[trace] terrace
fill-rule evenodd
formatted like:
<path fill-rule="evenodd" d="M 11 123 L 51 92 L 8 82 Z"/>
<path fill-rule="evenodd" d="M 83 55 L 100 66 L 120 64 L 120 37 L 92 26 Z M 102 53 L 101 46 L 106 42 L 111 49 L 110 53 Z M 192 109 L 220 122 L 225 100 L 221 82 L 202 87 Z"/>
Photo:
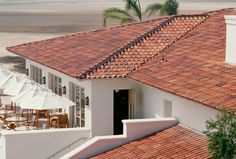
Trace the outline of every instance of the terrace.
<path fill-rule="evenodd" d="M 90 129 L 72 125 L 69 121 L 69 115 L 66 111 L 67 108 L 75 106 L 77 104 L 63 97 L 53 93 L 52 91 L 33 81 L 28 79 L 25 75 L 14 73 L 2 67 L 0 69 L 0 135 L 0 158 L 15 158 L 17 155 L 19 158 L 24 157 L 24 152 L 30 151 L 28 155 L 30 159 L 35 157 L 35 154 L 40 154 L 37 158 L 57 158 L 70 151 L 83 143 L 91 137 L 91 133 Z M 14 154 L 10 153 L 12 149 L 16 150 Z M 24 142 L 24 146 L 20 145 Z"/>

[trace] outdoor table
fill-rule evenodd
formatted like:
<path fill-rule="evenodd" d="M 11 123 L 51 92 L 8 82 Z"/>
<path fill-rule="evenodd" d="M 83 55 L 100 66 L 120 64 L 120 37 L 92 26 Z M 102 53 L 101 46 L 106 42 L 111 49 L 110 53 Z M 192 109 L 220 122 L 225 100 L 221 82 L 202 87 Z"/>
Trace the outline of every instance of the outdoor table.
<path fill-rule="evenodd" d="M 4 119 L 10 114 L 14 114 L 14 112 L 13 111 L 5 110 L 0 110 L 0 117 Z"/>
<path fill-rule="evenodd" d="M 15 113 L 11 110 L 0 110 L 0 115 L 11 114 Z"/>
<path fill-rule="evenodd" d="M 66 113 L 62 112 L 53 112 L 55 113 L 50 113 L 50 116 L 57 116 L 62 115 L 66 115 Z"/>
<path fill-rule="evenodd" d="M 23 123 L 27 120 L 26 119 L 25 117 L 12 117 L 10 118 L 6 118 L 5 121 L 10 123 L 11 122 L 15 122 L 17 126 L 23 125 L 21 124 L 19 124 L 23 122 Z"/>

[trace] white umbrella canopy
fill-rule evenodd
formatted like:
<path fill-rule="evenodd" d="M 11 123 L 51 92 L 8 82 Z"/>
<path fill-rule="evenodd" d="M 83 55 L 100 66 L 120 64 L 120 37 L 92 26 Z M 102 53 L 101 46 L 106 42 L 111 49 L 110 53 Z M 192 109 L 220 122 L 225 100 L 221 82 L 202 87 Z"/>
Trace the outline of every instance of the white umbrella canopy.
<path fill-rule="evenodd" d="M 3 91 L 3 93 L 11 96 L 16 96 L 21 93 L 32 88 L 34 86 L 34 82 L 28 79 L 23 79 L 23 80 L 16 83 L 11 86 Z"/>
<path fill-rule="evenodd" d="M 7 78 L 5 79 L 7 80 L 1 81 L 0 82 L 0 88 L 3 89 L 7 89 L 20 82 L 24 80 L 25 78 L 26 80 L 26 76 L 21 75 L 17 74 L 13 74 L 11 75 Z"/>
<path fill-rule="evenodd" d="M 39 94 L 42 90 L 42 88 L 41 88 L 37 85 L 33 86 L 32 87 L 32 88 L 26 90 L 20 93 L 16 96 L 12 98 L 12 101 L 16 103 L 18 105 L 22 103 L 22 104 L 25 103 L 30 102 L 28 101 L 33 99 L 32 98 Z"/>
<path fill-rule="evenodd" d="M 3 69 L 0 65 L 0 83 L 4 81 L 8 78 L 11 77 L 9 76 L 13 74 L 5 69 Z"/>
<path fill-rule="evenodd" d="M 54 109 L 63 108 L 77 105 L 75 103 L 67 99 L 53 93 L 48 91 L 42 91 L 37 95 L 30 101 L 28 102 L 20 103 L 20 107 L 23 109 L 30 109 L 41 110 Z"/>
<path fill-rule="evenodd" d="M 0 83 L 4 82 L 9 78 L 11 78 L 9 77 L 13 74 L 11 72 L 6 70 L 6 69 L 1 66 L 0 67 Z M 0 88 L 0 94 L 3 94 L 3 89 Z"/>

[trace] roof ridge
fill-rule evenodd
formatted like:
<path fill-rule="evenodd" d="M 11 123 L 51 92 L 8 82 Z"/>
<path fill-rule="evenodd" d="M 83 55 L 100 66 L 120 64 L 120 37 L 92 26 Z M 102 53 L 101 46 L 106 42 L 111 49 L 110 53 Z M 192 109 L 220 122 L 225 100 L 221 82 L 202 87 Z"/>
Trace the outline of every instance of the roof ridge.
<path fill-rule="evenodd" d="M 217 10 L 208 11 L 203 13 L 204 14 L 208 14 L 208 15 L 212 14 L 216 14 L 224 11 L 232 10 L 236 9 L 236 8 L 232 8 L 234 7 L 230 8 L 224 8 Z"/>
<path fill-rule="evenodd" d="M 116 58 L 130 48 L 136 45 L 146 39 L 150 37 L 154 34 L 155 34 L 168 25 L 177 18 L 196 17 L 206 17 L 207 19 L 208 15 L 206 14 L 194 14 L 192 15 L 180 15 L 172 16 L 162 22 L 157 26 L 148 31 L 132 41 L 128 44 L 112 53 L 111 55 L 107 57 L 99 63 L 95 65 L 86 71 L 81 75 L 78 77 L 76 78 L 85 79 L 88 74 L 92 73 L 103 66 L 107 65 L 111 60 Z M 177 41 L 188 33 L 193 29 L 202 23 L 201 21 L 200 23 L 196 25 L 184 34 L 178 38 L 177 38 L 171 43 L 161 50 L 159 53 L 163 52 L 163 51 Z M 150 58 L 149 58 L 140 65 L 139 67 L 135 68 L 132 70 L 130 71 L 132 72 L 151 59 L 157 55 L 155 55 Z M 204 19 L 203 23 L 205 21 Z"/>
<path fill-rule="evenodd" d="M 138 67 L 135 68 L 127 74 L 126 75 L 126 76 L 130 74 L 134 71 L 141 67 L 141 66 L 149 61 L 155 57 L 160 54 L 162 54 L 162 58 L 164 61 L 164 55 L 161 53 L 163 52 L 170 47 L 175 43 L 181 39 L 190 32 L 198 26 L 207 20 L 208 17 L 209 19 L 209 16 L 207 15 L 205 15 L 206 19 L 192 27 L 191 29 L 187 31 L 182 35 L 181 36 L 176 38 L 173 42 L 169 44 L 161 50 L 156 54 L 153 56 L 149 58 L 138 66 Z"/>
<path fill-rule="evenodd" d="M 222 8 L 224 9 L 209 11 L 198 15 L 204 15 L 208 18 L 210 18 L 215 15 L 218 14 L 219 14 L 225 11 L 236 9 L 236 8 Z M 203 23 L 205 20 L 201 22 L 195 26 L 190 30 L 188 31 L 180 37 L 178 38 L 170 44 L 168 45 L 159 52 L 160 54 L 167 49 L 173 44 L 179 40 L 184 36 L 186 35 L 195 28 L 199 25 Z M 149 58 L 141 64 L 136 68 L 134 69 L 129 73 L 127 75 L 131 74 L 131 73 L 139 68 L 144 64 L 148 62 L 150 60 L 154 58 L 157 54 L 155 55 L 154 56 Z M 197 16 L 196 14 L 195 16 Z"/>

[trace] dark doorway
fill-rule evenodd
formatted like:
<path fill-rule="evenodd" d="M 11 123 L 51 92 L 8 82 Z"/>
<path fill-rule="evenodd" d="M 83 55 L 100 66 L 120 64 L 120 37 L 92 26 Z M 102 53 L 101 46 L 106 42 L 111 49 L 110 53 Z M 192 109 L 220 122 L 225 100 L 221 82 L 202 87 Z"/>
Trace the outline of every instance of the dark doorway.
<path fill-rule="evenodd" d="M 128 119 L 128 100 L 129 90 L 114 90 L 114 135 L 121 134 L 123 134 L 123 125 L 122 120 L 124 119 Z"/>

